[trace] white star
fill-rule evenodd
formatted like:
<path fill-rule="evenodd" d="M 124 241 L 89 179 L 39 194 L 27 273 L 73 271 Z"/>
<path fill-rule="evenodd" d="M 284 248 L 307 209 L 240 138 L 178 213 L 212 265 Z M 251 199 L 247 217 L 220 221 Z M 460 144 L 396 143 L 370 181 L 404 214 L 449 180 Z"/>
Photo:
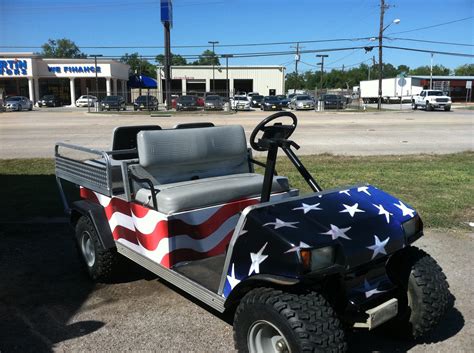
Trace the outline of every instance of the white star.
<path fill-rule="evenodd" d="M 252 263 L 249 272 L 249 277 L 254 271 L 257 275 L 259 272 L 259 265 L 269 256 L 267 255 L 263 255 L 263 252 L 268 243 L 265 243 L 263 247 L 256 254 L 254 253 L 250 253 L 250 255 Z"/>
<path fill-rule="evenodd" d="M 363 292 L 364 292 L 366 297 L 367 298 L 371 297 L 371 296 L 376 294 L 386 292 L 383 290 L 384 291 L 379 291 L 377 288 L 380 282 L 375 283 L 374 285 L 370 285 L 366 278 L 364 281 L 364 287 L 356 290 Z"/>
<path fill-rule="evenodd" d="M 387 222 L 388 224 L 390 221 L 390 216 L 393 215 L 393 214 L 384 209 L 384 208 L 381 204 L 379 205 L 373 204 L 379 211 L 378 215 L 385 215 Z"/>
<path fill-rule="evenodd" d="M 409 208 L 403 203 L 399 199 L 399 204 L 393 204 L 402 211 L 403 215 L 404 216 L 409 215 L 410 217 L 414 217 L 414 214 L 415 210 Z"/>
<path fill-rule="evenodd" d="M 370 196 L 371 196 L 371 195 L 368 190 L 368 187 L 366 186 L 362 186 L 364 187 L 358 187 L 357 191 L 359 192 L 363 192 Z"/>
<path fill-rule="evenodd" d="M 303 248 L 303 249 L 306 248 L 311 248 L 311 246 L 309 246 L 309 245 L 305 243 L 300 241 L 299 246 L 295 246 L 292 248 L 286 251 L 285 253 L 295 252 L 298 251 Z"/>
<path fill-rule="evenodd" d="M 385 247 L 388 242 L 390 238 L 389 236 L 388 238 L 381 242 L 377 235 L 374 235 L 375 239 L 375 244 L 371 246 L 367 247 L 369 249 L 373 251 L 372 259 L 373 259 L 379 254 L 387 254 L 385 250 Z"/>
<path fill-rule="evenodd" d="M 330 226 L 331 228 L 332 229 L 327 232 L 323 233 L 320 234 L 325 234 L 330 235 L 332 236 L 332 240 L 334 240 L 340 237 L 345 239 L 352 240 L 344 233 L 351 229 L 351 227 L 345 228 L 340 228 L 332 224 Z"/>
<path fill-rule="evenodd" d="M 298 228 L 293 224 L 297 224 L 300 222 L 286 222 L 276 218 L 275 222 L 270 222 L 263 225 L 263 226 L 272 225 L 274 226 L 274 229 L 278 229 L 283 227 Z"/>
<path fill-rule="evenodd" d="M 349 196 L 351 196 L 349 192 L 351 190 L 347 189 L 345 190 L 343 190 L 339 191 L 339 194 L 342 194 L 343 193 Z"/>
<path fill-rule="evenodd" d="M 345 204 L 342 205 L 346 208 L 338 213 L 349 213 L 351 217 L 354 217 L 355 213 L 362 213 L 366 211 L 359 209 L 358 208 L 358 203 L 356 203 L 352 206 L 349 206 Z"/>
<path fill-rule="evenodd" d="M 231 275 L 227 275 L 227 279 L 232 290 L 238 283 L 239 285 L 240 281 L 240 280 L 235 277 L 234 266 L 234 264 L 232 264 L 232 268 Z"/>
<path fill-rule="evenodd" d="M 312 210 L 322 210 L 322 208 L 319 208 L 320 203 L 319 203 L 312 205 L 308 205 L 304 203 L 303 202 L 301 207 L 293 208 L 293 210 L 303 210 L 304 214 L 305 214 Z"/>

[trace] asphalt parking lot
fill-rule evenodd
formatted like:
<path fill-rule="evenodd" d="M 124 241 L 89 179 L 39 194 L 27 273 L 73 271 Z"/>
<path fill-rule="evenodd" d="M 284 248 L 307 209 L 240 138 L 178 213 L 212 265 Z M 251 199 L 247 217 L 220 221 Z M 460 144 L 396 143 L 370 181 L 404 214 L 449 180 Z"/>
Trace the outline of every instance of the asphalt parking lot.
<path fill-rule="evenodd" d="M 296 113 L 299 119 L 299 126 L 292 137 L 301 147 L 298 154 L 312 154 L 327 153 L 353 155 L 432 153 L 450 153 L 474 149 L 473 130 L 474 114 L 468 110 L 457 110 L 449 112 L 439 111 L 430 112 L 405 110 L 400 112 L 396 111 L 386 111 L 378 113 L 350 112 L 337 113 L 333 112 L 318 113 L 313 111 L 300 111 Z M 10 158 L 53 157 L 55 142 L 60 141 L 92 147 L 109 149 L 113 128 L 120 125 L 157 124 L 167 129 L 178 123 L 188 122 L 211 121 L 217 125 L 242 124 L 248 136 L 252 130 L 270 112 L 252 111 L 228 115 L 221 113 L 205 114 L 207 113 L 173 115 L 168 117 L 130 114 L 130 112 L 105 114 L 88 114 L 86 108 L 63 108 L 39 109 L 29 112 L 9 112 L 0 114 L 0 159 Z"/>
<path fill-rule="evenodd" d="M 230 352 L 233 346 L 232 327 L 205 307 L 159 279 L 151 273 L 131 265 L 121 278 L 114 283 L 94 285 L 82 270 L 72 239 L 71 231 L 64 225 L 42 225 L 33 224 L 19 228 L 11 224 L 0 231 L 2 240 L 0 270 L 0 352 L 92 352 L 115 351 L 206 352 Z M 473 286 L 472 281 L 472 254 L 474 250 L 474 234 L 447 234 L 429 231 L 427 235 L 418 241 L 418 245 L 437 259 L 447 275 L 453 293 L 456 297 L 455 307 L 449 312 L 441 324 L 425 341 L 411 342 L 396 340 L 376 330 L 372 332 L 361 331 L 348 334 L 349 348 L 354 352 L 471 352 L 474 345 L 474 309 L 472 305 Z"/>

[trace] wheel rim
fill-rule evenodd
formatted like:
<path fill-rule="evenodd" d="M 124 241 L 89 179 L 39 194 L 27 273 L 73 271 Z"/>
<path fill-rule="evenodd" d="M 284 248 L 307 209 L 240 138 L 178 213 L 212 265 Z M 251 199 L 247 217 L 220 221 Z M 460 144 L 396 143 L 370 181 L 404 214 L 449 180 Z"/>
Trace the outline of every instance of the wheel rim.
<path fill-rule="evenodd" d="M 261 320 L 257 321 L 250 327 L 248 335 L 248 347 L 250 353 L 264 353 L 271 352 L 290 353 L 289 345 L 285 337 L 277 327 L 267 321 Z"/>
<path fill-rule="evenodd" d="M 82 236 L 81 241 L 81 250 L 84 258 L 88 267 L 92 267 L 94 265 L 95 261 L 95 250 L 93 242 L 90 236 L 89 232 L 85 231 Z"/>

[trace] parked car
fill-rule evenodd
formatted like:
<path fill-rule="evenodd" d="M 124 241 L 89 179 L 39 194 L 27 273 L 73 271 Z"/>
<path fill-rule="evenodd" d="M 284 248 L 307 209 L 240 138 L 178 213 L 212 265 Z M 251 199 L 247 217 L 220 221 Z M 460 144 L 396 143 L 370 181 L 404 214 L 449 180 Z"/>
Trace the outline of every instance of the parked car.
<path fill-rule="evenodd" d="M 230 99 L 231 107 L 232 109 L 237 110 L 250 110 L 250 102 L 249 102 L 247 97 L 245 96 L 235 96 Z"/>
<path fill-rule="evenodd" d="M 108 110 L 106 111 L 115 110 L 119 111 L 121 110 L 125 111 L 126 109 L 126 104 L 125 99 L 121 96 L 106 96 L 101 102 L 101 106 L 102 110 Z"/>
<path fill-rule="evenodd" d="M 88 106 L 93 107 L 97 104 L 98 100 L 98 98 L 92 95 L 82 95 L 77 99 L 75 103 L 76 107 L 86 107 Z"/>
<path fill-rule="evenodd" d="M 38 106 L 41 107 L 45 106 L 48 107 L 57 107 L 62 105 L 62 102 L 60 98 L 54 95 L 44 95 L 38 102 Z"/>
<path fill-rule="evenodd" d="M 261 107 L 261 104 L 264 98 L 264 96 L 260 95 L 255 95 L 251 97 L 250 102 L 250 106 L 255 108 L 256 107 Z"/>
<path fill-rule="evenodd" d="M 177 111 L 186 110 L 197 110 L 198 108 L 198 98 L 197 96 L 189 95 L 185 95 L 183 96 L 182 96 L 177 99 L 176 108 Z"/>
<path fill-rule="evenodd" d="M 158 106 L 159 104 L 158 100 L 155 96 L 147 95 L 138 96 L 134 103 L 134 111 L 139 111 L 143 109 L 146 110 L 158 110 Z"/>
<path fill-rule="evenodd" d="M 224 106 L 224 102 L 221 96 L 217 95 L 208 95 L 205 100 L 205 104 L 204 109 L 207 110 L 222 110 Z"/>
<path fill-rule="evenodd" d="M 418 95 L 413 96 L 412 101 L 412 109 L 415 110 L 419 107 L 419 108 L 423 108 L 427 111 L 431 111 L 437 108 L 442 109 L 446 111 L 450 111 L 452 102 L 450 97 L 446 95 L 443 91 L 439 90 L 424 90 Z"/>
<path fill-rule="evenodd" d="M 324 109 L 344 109 L 345 105 L 345 103 L 343 99 L 343 97 L 333 94 L 325 94 L 320 97 L 320 103 L 321 101 L 323 105 L 324 103 Z"/>
<path fill-rule="evenodd" d="M 276 97 L 279 99 L 283 107 L 288 107 L 289 103 L 290 103 L 290 99 L 285 95 L 277 95 Z"/>
<path fill-rule="evenodd" d="M 310 109 L 314 109 L 315 104 L 313 98 L 308 95 L 295 95 L 292 99 L 290 103 L 290 108 L 292 109 L 299 110 Z"/>
<path fill-rule="evenodd" d="M 265 111 L 270 110 L 282 110 L 282 106 L 281 102 L 278 98 L 277 96 L 265 96 L 261 104 L 261 110 Z"/>
<path fill-rule="evenodd" d="M 5 99 L 5 106 L 6 110 L 17 111 L 25 110 L 29 110 L 31 111 L 33 107 L 33 102 L 29 99 L 27 97 L 21 96 L 11 96 Z"/>

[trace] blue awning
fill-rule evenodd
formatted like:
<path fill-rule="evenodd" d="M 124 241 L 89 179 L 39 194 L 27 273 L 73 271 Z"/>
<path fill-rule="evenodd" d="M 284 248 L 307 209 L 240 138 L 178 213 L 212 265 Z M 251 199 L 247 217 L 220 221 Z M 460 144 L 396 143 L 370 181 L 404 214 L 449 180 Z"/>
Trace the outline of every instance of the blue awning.
<path fill-rule="evenodd" d="M 129 77 L 128 84 L 127 84 L 129 88 L 151 88 L 149 89 L 157 88 L 157 80 L 147 76 L 141 75 L 134 75 Z"/>

